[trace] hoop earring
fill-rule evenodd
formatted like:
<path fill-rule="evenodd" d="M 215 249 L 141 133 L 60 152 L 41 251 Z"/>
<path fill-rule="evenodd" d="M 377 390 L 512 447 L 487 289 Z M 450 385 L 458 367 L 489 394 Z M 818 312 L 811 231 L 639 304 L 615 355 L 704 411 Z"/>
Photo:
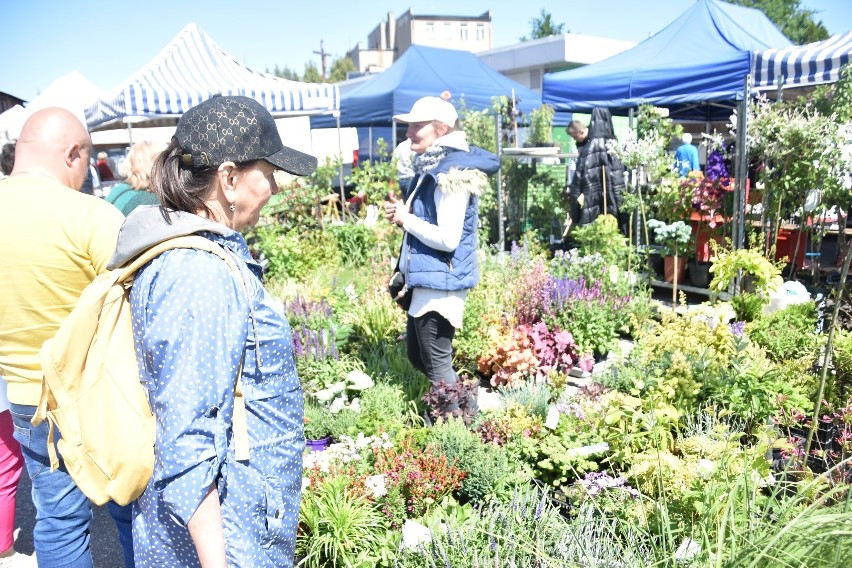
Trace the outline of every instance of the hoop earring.
<path fill-rule="evenodd" d="M 235 203 L 230 203 L 229 208 L 230 212 L 232 212 L 232 213 L 236 211 L 236 207 Z"/>

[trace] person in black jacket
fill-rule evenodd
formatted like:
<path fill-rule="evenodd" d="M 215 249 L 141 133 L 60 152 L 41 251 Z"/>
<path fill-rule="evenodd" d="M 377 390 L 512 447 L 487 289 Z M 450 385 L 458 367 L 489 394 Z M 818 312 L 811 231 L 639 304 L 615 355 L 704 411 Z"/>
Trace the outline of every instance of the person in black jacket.
<path fill-rule="evenodd" d="M 588 129 L 580 122 L 574 121 L 568 125 L 567 131 L 577 142 L 579 153 L 575 172 L 569 186 L 571 220 L 573 225 L 585 225 L 590 223 L 603 213 L 608 213 L 618 218 L 623 232 L 627 230 L 624 215 L 619 215 L 625 183 L 624 178 L 624 167 L 620 160 L 607 150 L 607 141 L 615 139 L 610 111 L 604 108 L 594 108 L 590 125 Z M 604 183 L 606 190 L 606 200 L 604 200 Z"/>

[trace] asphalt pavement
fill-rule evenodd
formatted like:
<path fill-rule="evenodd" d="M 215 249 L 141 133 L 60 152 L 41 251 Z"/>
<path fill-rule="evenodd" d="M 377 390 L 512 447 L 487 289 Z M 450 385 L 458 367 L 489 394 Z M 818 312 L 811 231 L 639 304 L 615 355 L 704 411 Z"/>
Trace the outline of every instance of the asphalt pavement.
<path fill-rule="evenodd" d="M 91 539 L 90 543 L 93 555 L 94 568 L 123 568 L 122 554 L 116 527 L 106 508 L 93 505 L 93 518 L 90 528 Z M 25 471 L 19 483 L 17 498 L 15 526 L 19 531 L 15 546 L 18 552 L 29 555 L 33 555 L 33 528 L 35 521 L 35 511 L 30 494 L 31 490 L 29 479 Z"/>

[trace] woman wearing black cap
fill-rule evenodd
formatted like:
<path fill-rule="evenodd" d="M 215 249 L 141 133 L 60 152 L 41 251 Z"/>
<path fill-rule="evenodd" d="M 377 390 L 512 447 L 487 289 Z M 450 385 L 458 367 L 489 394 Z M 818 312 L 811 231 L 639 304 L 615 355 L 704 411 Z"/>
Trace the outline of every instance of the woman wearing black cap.
<path fill-rule="evenodd" d="M 157 421 L 154 473 L 133 511 L 134 553 L 137 567 L 212 566 L 272 567 L 292 566 L 302 478 L 303 421 L 302 394 L 295 368 L 290 328 L 262 286 L 261 268 L 252 258 L 240 230 L 257 222 L 262 207 L 278 189 L 272 174 L 279 169 L 298 175 L 310 174 L 317 164 L 314 158 L 283 146 L 270 112 L 247 97 L 215 97 L 187 111 L 180 120 L 170 146 L 155 160 L 150 180 L 162 206 L 142 206 L 131 213 L 122 228 L 112 266 L 121 266 L 154 244 L 178 235 L 198 234 L 222 246 L 235 261 L 244 278 L 237 279 L 222 258 L 198 249 L 169 249 L 138 272 L 130 294 L 139 371 Z M 239 435 L 234 436 L 235 382 L 239 373 L 245 406 L 249 456 L 238 455 Z"/>

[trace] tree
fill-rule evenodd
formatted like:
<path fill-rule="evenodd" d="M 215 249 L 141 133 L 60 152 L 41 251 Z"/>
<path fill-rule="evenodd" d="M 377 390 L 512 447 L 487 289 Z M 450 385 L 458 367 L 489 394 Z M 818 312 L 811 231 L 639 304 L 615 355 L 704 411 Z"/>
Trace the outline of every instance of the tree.
<path fill-rule="evenodd" d="M 299 74 L 287 66 L 281 68 L 276 64 L 272 73 L 274 75 L 288 80 L 299 81 Z M 270 71 L 267 69 L 267 74 Z"/>
<path fill-rule="evenodd" d="M 821 20 L 815 21 L 814 16 L 818 13 L 803 6 L 801 0 L 728 0 L 729 3 L 761 10 L 780 30 L 788 38 L 796 45 L 823 40 L 829 37 L 828 31 Z"/>
<path fill-rule="evenodd" d="M 355 71 L 357 70 L 353 61 L 347 57 L 343 57 L 334 60 L 331 66 L 328 81 L 331 82 L 337 82 L 345 80 L 348 72 Z"/>
<path fill-rule="evenodd" d="M 302 81 L 310 83 L 319 83 L 324 81 L 316 65 L 312 62 L 305 63 L 305 69 L 304 73 L 302 77 Z"/>
<path fill-rule="evenodd" d="M 526 41 L 543 38 L 556 35 L 560 35 L 569 31 L 565 29 L 565 23 L 555 24 L 552 19 L 552 15 L 544 9 L 541 8 L 540 17 L 534 17 L 530 20 L 531 32 L 530 37 L 522 36 L 519 41 Z"/>

